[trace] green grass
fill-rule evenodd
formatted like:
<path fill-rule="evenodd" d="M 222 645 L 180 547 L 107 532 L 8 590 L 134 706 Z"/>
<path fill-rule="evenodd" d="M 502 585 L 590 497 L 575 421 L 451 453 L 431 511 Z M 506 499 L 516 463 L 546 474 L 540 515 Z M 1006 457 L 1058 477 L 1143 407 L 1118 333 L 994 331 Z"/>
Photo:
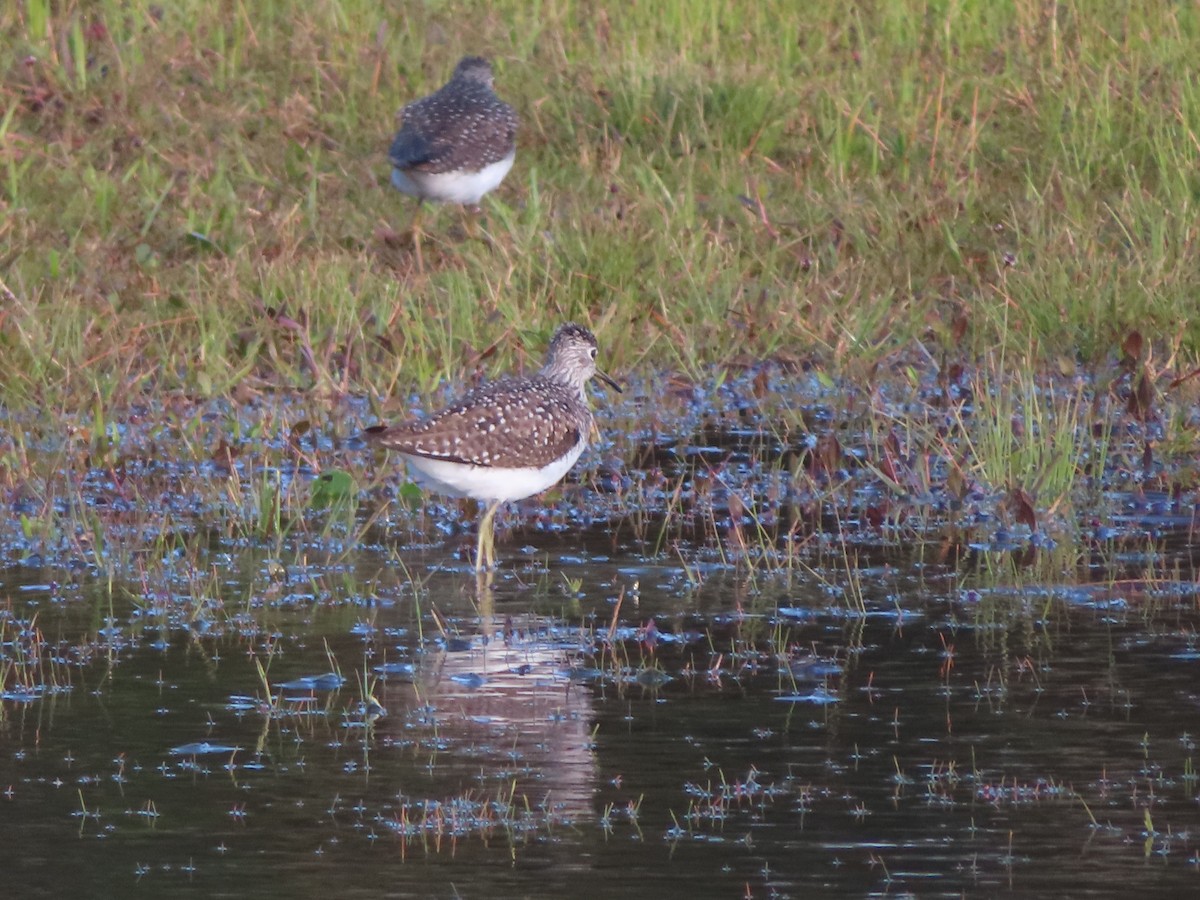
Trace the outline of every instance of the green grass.
<path fill-rule="evenodd" d="M 0 307 L 0 397 L 10 409 L 78 406 L 97 392 L 121 398 L 174 388 L 219 397 L 248 384 L 370 393 L 430 385 L 475 363 L 472 354 L 502 340 L 495 366 L 512 365 L 566 317 L 597 325 L 611 369 L 688 370 L 741 353 L 807 353 L 832 373 L 854 373 L 924 339 L 965 309 L 969 326 L 955 348 L 970 358 L 1003 343 L 1013 366 L 1036 366 L 1062 356 L 1103 361 L 1133 326 L 1190 366 L 1200 354 L 1196 212 L 1200 183 L 1200 14 L 1193 5 L 1158 2 L 811 4 L 670 1 L 632 8 L 571 2 L 410 5 L 403 11 L 368 2 L 169 4 L 26 0 L 0 10 L 0 275 L 11 292 Z M 462 53 L 480 51 L 496 59 L 498 90 L 523 116 L 517 165 L 475 230 L 451 207 L 426 217 L 433 241 L 424 273 L 417 273 L 404 237 L 413 203 L 389 188 L 385 151 L 399 105 L 439 86 Z"/>

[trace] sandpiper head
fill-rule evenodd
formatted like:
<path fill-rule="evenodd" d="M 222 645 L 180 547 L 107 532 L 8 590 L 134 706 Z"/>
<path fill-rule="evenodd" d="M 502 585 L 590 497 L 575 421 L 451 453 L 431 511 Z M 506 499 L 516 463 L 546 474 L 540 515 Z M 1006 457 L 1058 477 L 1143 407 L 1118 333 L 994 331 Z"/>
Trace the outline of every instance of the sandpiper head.
<path fill-rule="evenodd" d="M 451 79 L 478 82 L 489 88 L 493 87 L 494 77 L 491 65 L 487 59 L 477 56 L 465 56 L 458 62 Z"/>
<path fill-rule="evenodd" d="M 558 328 L 551 340 L 542 370 L 544 374 L 577 387 L 581 391 L 588 380 L 595 376 L 618 392 L 622 390 L 619 384 L 597 367 L 598 344 L 594 334 L 586 328 L 574 323 L 567 323 Z"/>

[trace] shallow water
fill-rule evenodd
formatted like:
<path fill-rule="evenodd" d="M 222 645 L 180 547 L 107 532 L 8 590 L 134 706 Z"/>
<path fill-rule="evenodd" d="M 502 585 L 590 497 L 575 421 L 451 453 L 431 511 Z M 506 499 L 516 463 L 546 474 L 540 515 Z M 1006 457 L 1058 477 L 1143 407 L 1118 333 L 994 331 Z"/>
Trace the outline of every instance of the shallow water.
<path fill-rule="evenodd" d="M 1130 894 L 1135 891 L 1194 892 L 1200 884 L 1200 792 L 1193 759 L 1200 728 L 1200 647 L 1192 497 L 1104 485 L 1103 508 L 1072 542 L 1014 529 L 978 501 L 971 530 L 921 498 L 911 502 L 909 524 L 892 530 L 854 525 L 880 493 L 848 472 L 845 507 L 821 500 L 818 522 L 787 537 L 788 504 L 805 505 L 790 482 L 759 510 L 770 540 L 738 532 L 730 485 L 756 484 L 759 497 L 792 476 L 769 465 L 788 443 L 753 431 L 716 430 L 683 413 L 652 428 L 619 427 L 631 445 L 601 445 L 584 476 L 546 506 L 536 500 L 503 515 L 494 585 L 479 586 L 464 559 L 473 549 L 471 512 L 437 504 L 391 512 L 358 532 L 296 530 L 284 538 L 234 533 L 187 486 L 227 478 L 204 462 L 193 476 L 149 470 L 116 478 L 111 467 L 88 469 L 83 503 L 100 505 L 108 539 L 138 547 L 109 576 L 77 535 L 53 542 L 11 537 L 0 577 L 0 661 L 5 689 L 0 724 L 0 844 L 10 896 L 240 896 L 705 896 Z M 171 481 L 168 541 L 114 501 L 133 481 Z M 284 480 L 306 483 L 314 473 L 298 463 Z M 354 517 L 359 528 L 377 509 L 365 500 Z M 613 459 L 637 457 L 641 468 L 621 470 Z M 797 545 L 784 559 L 765 546 Z"/>
<path fill-rule="evenodd" d="M 549 563 L 548 569 L 581 580 L 575 595 L 502 576 L 488 628 L 475 613 L 465 574 L 440 574 L 425 587 L 420 604 L 444 617 L 447 639 L 424 617 L 424 645 L 411 598 L 346 598 L 324 577 L 319 604 L 266 599 L 256 616 L 202 633 L 150 622 L 91 584 L 62 595 L 5 577 L 10 633 L 35 614 L 44 639 L 80 653 L 72 636 L 84 609 L 96 623 L 85 664 L 62 664 L 70 685 L 50 696 L 7 699 L 0 737 L 7 870 L 24 895 L 53 896 L 106 883 L 134 893 L 288 895 L 468 895 L 802 895 L 817 889 L 936 894 L 1107 890 L 1113 884 L 1193 890 L 1200 875 L 1200 814 L 1193 764 L 1200 698 L 1194 586 L 1157 586 L 1159 610 L 1150 628 L 1133 592 L 964 590 L 947 572 L 868 571 L 866 613 L 848 613 L 803 579 L 757 587 L 719 575 L 694 588 L 678 567 L 612 558 Z M 387 713 L 368 723 L 355 675 L 365 668 L 381 680 L 373 694 Z M 269 641 L 273 709 L 247 651 L 264 658 Z M 327 672 L 340 665 L 342 686 L 293 681 Z M 245 596 L 245 585 L 227 583 L 229 597 Z M 610 641 L 614 605 L 626 590 Z"/>

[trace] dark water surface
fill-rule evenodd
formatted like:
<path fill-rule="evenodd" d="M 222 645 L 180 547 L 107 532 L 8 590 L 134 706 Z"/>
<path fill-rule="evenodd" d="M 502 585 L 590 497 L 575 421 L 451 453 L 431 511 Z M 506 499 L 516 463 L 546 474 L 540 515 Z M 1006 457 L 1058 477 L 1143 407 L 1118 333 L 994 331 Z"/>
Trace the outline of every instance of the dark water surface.
<path fill-rule="evenodd" d="M 927 570 L 920 578 L 898 566 L 862 572 L 867 612 L 848 613 L 804 577 L 753 585 L 724 574 L 694 586 L 677 566 L 584 558 L 551 563 L 548 587 L 500 576 L 488 626 L 476 615 L 469 573 L 438 573 L 420 592 L 423 610 L 438 609 L 449 638 L 425 615 L 423 647 L 412 597 L 339 597 L 337 577 L 321 576 L 257 598 L 255 615 L 198 628 L 168 627 L 95 583 L 58 591 L 5 575 L 7 638 L 32 624 L 63 653 L 58 692 L 28 699 L 9 691 L 0 730 L 4 869 L 18 896 L 98 895 L 252 896 L 803 896 L 814 892 L 954 894 L 1107 893 L 1131 887 L 1192 892 L 1200 881 L 1200 819 L 1194 763 L 1200 704 L 1194 591 L 1158 586 L 1160 610 L 1149 628 L 1140 597 L 1044 589 L 989 595 Z M 385 668 L 373 694 L 387 713 L 367 723 L 357 673 Z M 336 667 L 346 681 L 329 691 L 292 682 Z M 265 659 L 269 642 L 273 709 L 248 650 Z M 222 584 L 227 605 L 248 596 L 245 583 Z M 561 576 L 580 579 L 577 592 L 566 598 Z M 617 629 L 607 636 L 622 589 Z"/>
<path fill-rule="evenodd" d="M 699 424 L 688 442 L 615 429 L 647 444 L 635 475 L 610 478 L 611 457 L 639 452 L 604 445 L 562 495 L 503 515 L 495 585 L 479 587 L 464 558 L 473 548 L 471 512 L 435 504 L 360 527 L 374 509 L 359 509 L 354 530 L 256 538 L 226 526 L 214 505 L 184 520 L 197 488 L 175 475 L 157 527 L 121 507 L 114 468 L 90 470 L 99 522 L 135 550 L 88 556 L 87 533 L 63 531 L 57 543 L 10 531 L 0 582 L 0 859 L 6 896 L 632 897 L 1194 895 L 1200 887 L 1200 793 L 1194 759 L 1200 731 L 1200 612 L 1188 496 L 1112 490 L 1074 542 L 1007 529 L 978 502 L 972 530 L 933 515 L 922 528 L 852 527 L 879 492 L 849 485 L 861 503 L 816 502 L 817 518 L 791 538 L 737 531 L 744 507 L 711 485 L 783 483 L 760 521 L 786 523 L 800 476 L 769 466 L 762 436 L 699 441 Z M 781 558 L 746 546 L 790 541 L 797 551 Z M 15 490 L 7 501 L 14 522 L 34 508 Z M 202 465 L 197 480 L 218 483 L 229 476 Z"/>

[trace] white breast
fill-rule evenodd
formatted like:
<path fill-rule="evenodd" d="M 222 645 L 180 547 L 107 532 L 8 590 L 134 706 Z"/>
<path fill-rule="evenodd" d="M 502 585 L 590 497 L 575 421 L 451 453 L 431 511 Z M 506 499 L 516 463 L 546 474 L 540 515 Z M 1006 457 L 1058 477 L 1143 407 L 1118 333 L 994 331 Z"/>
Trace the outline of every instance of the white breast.
<path fill-rule="evenodd" d="M 417 482 L 435 491 L 452 496 L 466 496 L 482 501 L 514 501 L 540 493 L 560 481 L 580 457 L 586 442 L 582 440 L 565 455 L 542 468 L 479 466 L 403 454 Z"/>
<path fill-rule="evenodd" d="M 478 203 L 484 195 L 497 187 L 512 168 L 515 158 L 515 150 L 502 159 L 486 166 L 478 172 L 458 171 L 434 174 L 413 170 L 404 170 L 393 168 L 391 180 L 396 188 L 407 195 L 432 201 L 473 205 Z"/>

